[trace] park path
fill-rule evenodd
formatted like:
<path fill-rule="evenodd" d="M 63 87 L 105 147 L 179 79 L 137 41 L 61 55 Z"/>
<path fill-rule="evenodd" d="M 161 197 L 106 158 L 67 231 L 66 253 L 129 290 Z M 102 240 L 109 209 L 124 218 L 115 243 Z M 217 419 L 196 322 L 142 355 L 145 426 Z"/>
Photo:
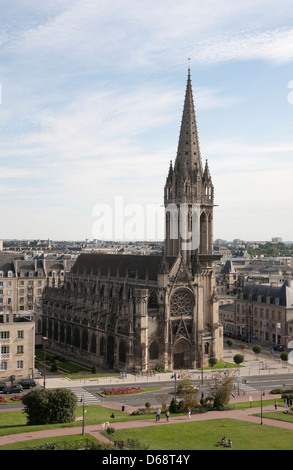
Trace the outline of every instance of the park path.
<path fill-rule="evenodd" d="M 233 419 L 247 421 L 261 425 L 261 418 L 253 415 L 261 412 L 261 407 L 255 407 L 240 410 L 212 411 L 201 414 L 193 414 L 190 419 L 186 416 L 178 416 L 174 415 L 170 417 L 169 423 L 178 423 L 194 421 L 198 422 L 202 421 L 228 418 Z M 47 430 L 34 431 L 9 435 L 0 437 L 0 445 L 1 445 L 34 439 L 54 437 L 69 435 L 76 435 L 81 434 L 82 428 L 80 424 L 73 427 L 59 428 Z M 159 422 L 151 419 L 122 422 L 115 422 L 115 430 L 122 429 L 153 426 L 161 426 L 168 425 L 164 415 Z M 101 434 L 103 430 L 101 423 L 94 425 L 85 425 L 85 433 L 90 434 L 103 443 L 110 443 L 109 439 Z M 293 423 L 286 422 L 263 418 L 263 424 L 286 429 L 293 430 Z M 268 411 L 274 411 L 274 405 L 267 405 L 262 408 L 264 413 Z M 121 404 L 117 403 L 111 403 L 111 408 L 116 409 L 121 409 Z M 130 412 L 135 409 L 127 406 L 124 412 Z M 235 402 L 241 401 L 241 398 L 236 398 Z M 253 397 L 254 400 L 259 397 Z"/>

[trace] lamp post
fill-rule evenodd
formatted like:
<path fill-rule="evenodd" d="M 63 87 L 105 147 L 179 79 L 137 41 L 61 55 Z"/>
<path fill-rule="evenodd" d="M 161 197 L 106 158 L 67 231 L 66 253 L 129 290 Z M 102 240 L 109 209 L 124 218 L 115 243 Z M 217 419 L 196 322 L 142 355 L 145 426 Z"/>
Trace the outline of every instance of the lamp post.
<path fill-rule="evenodd" d="M 177 377 L 179 380 L 180 376 L 179 374 L 177 375 L 175 371 L 174 374 L 170 377 L 175 379 L 175 400 L 176 402 L 177 387 Z"/>
<path fill-rule="evenodd" d="M 263 392 L 261 388 L 261 423 L 259 424 L 263 425 L 263 413 L 262 400 Z"/>
<path fill-rule="evenodd" d="M 44 347 L 44 378 L 43 385 L 45 389 L 46 386 L 46 342 L 48 338 L 47 337 L 43 337 Z"/>
<path fill-rule="evenodd" d="M 84 396 L 82 393 L 80 401 L 82 401 L 83 405 L 83 413 L 82 428 L 82 435 L 84 435 L 85 431 L 85 420 L 86 412 L 85 407 Z"/>

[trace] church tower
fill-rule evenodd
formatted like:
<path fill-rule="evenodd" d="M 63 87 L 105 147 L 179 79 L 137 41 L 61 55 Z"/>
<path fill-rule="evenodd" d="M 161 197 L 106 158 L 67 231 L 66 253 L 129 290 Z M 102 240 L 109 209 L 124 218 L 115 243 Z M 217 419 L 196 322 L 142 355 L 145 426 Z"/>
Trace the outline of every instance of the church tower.
<path fill-rule="evenodd" d="M 164 188 L 165 222 L 165 243 L 163 256 L 166 260 L 171 257 L 176 257 L 176 261 L 169 273 L 166 294 L 166 321 L 167 327 L 165 337 L 167 354 L 174 369 L 200 367 L 207 364 L 210 357 L 215 357 L 221 361 L 223 348 L 222 328 L 219 316 L 214 264 L 221 256 L 213 254 L 213 223 L 214 189 L 207 161 L 203 165 L 201 157 L 194 104 L 190 72 L 189 68 L 176 160 L 174 164 L 170 163 L 169 171 Z"/>
<path fill-rule="evenodd" d="M 164 194 L 165 216 L 165 256 L 172 256 L 181 255 L 190 269 L 196 262 L 197 255 L 213 254 L 213 221 L 214 189 L 207 161 L 204 166 L 202 165 L 194 104 L 190 72 L 189 68 L 181 126 L 177 154 L 174 166 L 170 161 L 169 173 L 166 181 Z"/>

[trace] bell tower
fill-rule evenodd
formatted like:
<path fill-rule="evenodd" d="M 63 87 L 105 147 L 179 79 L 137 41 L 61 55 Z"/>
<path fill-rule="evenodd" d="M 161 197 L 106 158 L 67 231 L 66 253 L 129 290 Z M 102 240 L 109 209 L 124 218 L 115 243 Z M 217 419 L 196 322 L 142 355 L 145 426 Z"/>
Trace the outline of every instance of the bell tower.
<path fill-rule="evenodd" d="M 190 72 L 188 67 L 188 75 L 180 133 L 176 159 L 174 165 L 170 162 L 169 172 L 166 181 L 164 192 L 165 218 L 165 256 L 172 256 L 181 255 L 187 266 L 191 267 L 199 255 L 213 254 L 213 221 L 214 189 L 207 161 L 202 165 L 197 127 Z"/>

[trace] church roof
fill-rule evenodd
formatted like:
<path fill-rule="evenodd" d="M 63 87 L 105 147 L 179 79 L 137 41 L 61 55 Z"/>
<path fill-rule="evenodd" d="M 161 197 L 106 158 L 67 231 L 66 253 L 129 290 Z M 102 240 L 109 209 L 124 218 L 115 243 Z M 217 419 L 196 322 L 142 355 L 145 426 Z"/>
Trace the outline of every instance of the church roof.
<path fill-rule="evenodd" d="M 162 256 L 156 255 L 134 255 L 116 254 L 94 253 L 88 254 L 80 254 L 71 271 L 73 273 L 88 274 L 99 275 L 97 274 L 105 275 L 116 276 L 118 272 L 120 277 L 124 277 L 135 278 L 137 274 L 139 279 L 144 279 L 157 280 L 158 273 L 160 270 L 163 259 Z M 170 270 L 176 259 L 176 257 L 170 257 L 166 256 L 165 258 Z"/>

